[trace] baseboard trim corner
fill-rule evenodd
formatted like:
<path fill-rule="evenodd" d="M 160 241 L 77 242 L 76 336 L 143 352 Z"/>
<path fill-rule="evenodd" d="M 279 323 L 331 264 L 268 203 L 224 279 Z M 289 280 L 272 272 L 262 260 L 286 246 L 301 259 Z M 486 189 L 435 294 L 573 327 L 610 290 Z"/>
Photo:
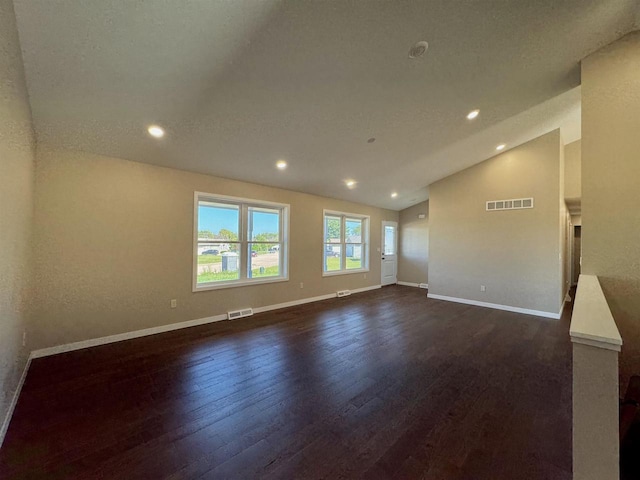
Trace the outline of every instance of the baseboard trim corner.
<path fill-rule="evenodd" d="M 477 306 L 518 313 L 548 318 L 557 320 L 561 318 L 562 310 L 558 313 L 549 312 L 529 309 L 499 304 L 478 301 L 429 293 L 427 296 L 428 298 L 447 301 Z"/>
<path fill-rule="evenodd" d="M 2 426 L 0 430 L 0 449 L 3 443 L 19 397 L 22 389 L 25 382 L 26 378 L 31 362 L 31 354 L 28 358 L 17 386 L 13 396 L 7 412 L 3 421 Z"/>
<path fill-rule="evenodd" d="M 397 284 L 399 285 L 413 287 L 417 288 L 428 289 L 428 284 L 426 283 L 416 283 L 410 282 L 398 281 Z"/>

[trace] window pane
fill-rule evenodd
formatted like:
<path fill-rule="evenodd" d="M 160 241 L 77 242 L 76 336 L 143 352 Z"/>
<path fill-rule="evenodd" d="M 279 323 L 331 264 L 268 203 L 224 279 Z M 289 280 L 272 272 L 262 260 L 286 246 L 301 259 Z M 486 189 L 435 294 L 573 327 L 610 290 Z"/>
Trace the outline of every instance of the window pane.
<path fill-rule="evenodd" d="M 325 218 L 324 227 L 324 231 L 325 243 L 341 243 L 341 217 L 329 216 L 328 214 Z"/>
<path fill-rule="evenodd" d="M 347 218 L 345 222 L 345 243 L 362 243 L 362 225 L 363 221 L 360 219 L 351 219 Z"/>
<path fill-rule="evenodd" d="M 347 244 L 346 247 L 345 258 L 346 256 L 346 269 L 359 269 L 363 267 L 362 264 L 363 244 Z"/>
<path fill-rule="evenodd" d="M 240 210 L 238 205 L 229 205 L 205 201 L 199 201 L 198 206 L 198 241 L 209 241 L 212 243 L 227 244 L 225 248 L 221 244 L 219 250 L 228 249 L 228 241 L 239 241 L 239 228 Z"/>
<path fill-rule="evenodd" d="M 267 244 L 265 243 L 249 243 L 250 256 L 248 258 L 248 278 L 272 277 L 281 275 L 280 266 L 280 262 L 282 245 L 278 243 Z"/>
<path fill-rule="evenodd" d="M 384 254 L 388 255 L 392 255 L 396 254 L 395 237 L 395 227 L 387 225 L 384 231 Z"/>
<path fill-rule="evenodd" d="M 199 253 L 197 259 L 197 283 L 204 283 L 225 281 L 236 280 L 240 278 L 239 272 L 240 262 L 240 258 L 239 243 L 227 244 L 226 250 L 216 254 L 210 253 L 213 249 L 210 248 L 211 244 L 203 244 L 198 246 Z"/>
<path fill-rule="evenodd" d="M 249 215 L 249 220 L 248 237 L 249 241 L 266 242 L 279 242 L 280 218 L 280 210 L 274 209 L 251 207 L 248 209 Z"/>
<path fill-rule="evenodd" d="M 198 194 L 196 201 L 196 264 L 194 270 L 196 289 L 210 289 L 243 285 L 261 277 L 270 277 L 274 281 L 278 281 L 287 276 L 287 263 L 284 257 L 287 247 L 283 229 L 289 219 L 289 209 L 287 205 L 273 204 L 268 203 L 263 205 L 260 201 L 229 197 L 218 197 L 213 194 Z"/>
<path fill-rule="evenodd" d="M 333 271 L 337 271 L 341 270 L 341 260 L 342 246 L 333 244 L 325 244 L 324 255 L 324 271 L 327 272 Z"/>

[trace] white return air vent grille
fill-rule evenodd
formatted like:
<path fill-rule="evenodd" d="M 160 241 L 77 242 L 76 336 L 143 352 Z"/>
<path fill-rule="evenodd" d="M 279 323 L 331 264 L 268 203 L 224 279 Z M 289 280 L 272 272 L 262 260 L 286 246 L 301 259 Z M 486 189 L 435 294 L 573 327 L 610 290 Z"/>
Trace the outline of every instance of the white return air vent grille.
<path fill-rule="evenodd" d="M 351 291 L 349 290 L 339 290 L 341 291 L 337 291 L 337 297 L 343 297 L 351 295 Z"/>
<path fill-rule="evenodd" d="M 231 320 L 245 317 L 253 315 L 253 311 L 251 307 L 246 309 L 239 310 L 233 311 L 229 311 L 228 314 L 228 320 Z"/>
<path fill-rule="evenodd" d="M 517 209 L 529 209 L 534 207 L 534 198 L 522 198 L 518 199 L 499 200 L 491 201 L 486 201 L 486 211 L 510 210 Z"/>

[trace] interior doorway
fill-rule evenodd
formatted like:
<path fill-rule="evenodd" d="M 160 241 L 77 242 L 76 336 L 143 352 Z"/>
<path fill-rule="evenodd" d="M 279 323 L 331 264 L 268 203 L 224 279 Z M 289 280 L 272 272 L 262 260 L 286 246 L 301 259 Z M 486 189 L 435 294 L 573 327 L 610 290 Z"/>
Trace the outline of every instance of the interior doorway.
<path fill-rule="evenodd" d="M 581 269 L 581 225 L 574 225 L 574 240 L 572 252 L 572 286 L 577 284 Z"/>

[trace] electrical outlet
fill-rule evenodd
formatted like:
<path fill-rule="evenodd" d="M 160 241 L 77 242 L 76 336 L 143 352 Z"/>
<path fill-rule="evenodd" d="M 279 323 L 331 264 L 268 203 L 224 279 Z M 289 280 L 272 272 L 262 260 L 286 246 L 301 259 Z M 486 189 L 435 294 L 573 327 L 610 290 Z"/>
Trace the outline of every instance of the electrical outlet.
<path fill-rule="evenodd" d="M 304 288 L 303 282 L 300 282 L 300 287 L 301 289 Z"/>
<path fill-rule="evenodd" d="M 486 287 L 485 285 L 481 285 L 480 287 L 480 291 L 482 292 L 486 292 Z"/>
<path fill-rule="evenodd" d="M 25 346 L 26 346 L 27 333 L 25 329 L 23 332 L 22 343 L 23 348 Z"/>
<path fill-rule="evenodd" d="M 177 306 L 177 299 L 171 299 L 171 300 L 170 304 L 171 308 L 176 308 Z"/>
<path fill-rule="evenodd" d="M 364 273 L 364 279 L 367 279 L 367 275 L 368 274 Z"/>

